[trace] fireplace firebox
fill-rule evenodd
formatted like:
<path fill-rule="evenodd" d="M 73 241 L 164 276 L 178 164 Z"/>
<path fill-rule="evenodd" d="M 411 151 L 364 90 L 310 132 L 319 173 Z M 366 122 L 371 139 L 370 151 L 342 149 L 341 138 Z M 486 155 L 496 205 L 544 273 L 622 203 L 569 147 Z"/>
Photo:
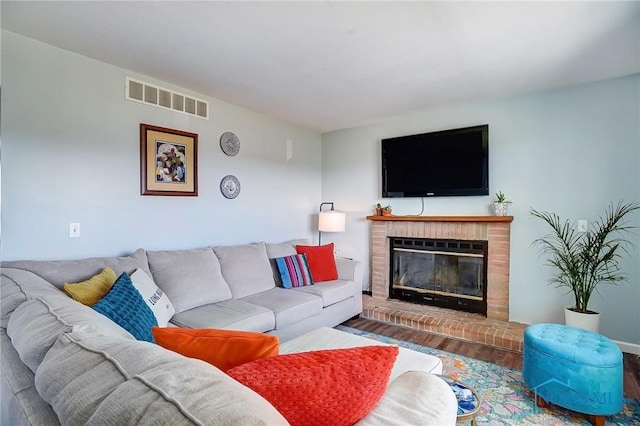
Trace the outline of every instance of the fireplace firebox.
<path fill-rule="evenodd" d="M 390 237 L 390 280 L 389 297 L 393 299 L 487 315 L 487 241 Z"/>

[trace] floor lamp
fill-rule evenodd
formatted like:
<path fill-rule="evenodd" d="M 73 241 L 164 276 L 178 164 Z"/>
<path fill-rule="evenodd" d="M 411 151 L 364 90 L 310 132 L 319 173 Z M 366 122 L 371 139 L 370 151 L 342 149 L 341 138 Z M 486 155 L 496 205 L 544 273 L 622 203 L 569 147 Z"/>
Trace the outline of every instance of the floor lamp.
<path fill-rule="evenodd" d="M 345 225 L 346 217 L 345 213 L 334 209 L 334 202 L 324 202 L 320 204 L 318 220 L 318 231 L 319 235 L 318 240 L 318 245 L 321 245 L 321 232 L 345 232 Z M 323 210 L 323 206 L 330 205 L 330 210 Z"/>

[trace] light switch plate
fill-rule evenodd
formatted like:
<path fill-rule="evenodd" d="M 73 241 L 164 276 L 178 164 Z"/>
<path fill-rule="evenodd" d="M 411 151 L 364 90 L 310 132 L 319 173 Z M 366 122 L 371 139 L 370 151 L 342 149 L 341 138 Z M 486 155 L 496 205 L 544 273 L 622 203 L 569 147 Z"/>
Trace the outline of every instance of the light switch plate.
<path fill-rule="evenodd" d="M 76 222 L 74 222 L 69 224 L 69 238 L 76 238 L 80 237 L 80 224 Z"/>

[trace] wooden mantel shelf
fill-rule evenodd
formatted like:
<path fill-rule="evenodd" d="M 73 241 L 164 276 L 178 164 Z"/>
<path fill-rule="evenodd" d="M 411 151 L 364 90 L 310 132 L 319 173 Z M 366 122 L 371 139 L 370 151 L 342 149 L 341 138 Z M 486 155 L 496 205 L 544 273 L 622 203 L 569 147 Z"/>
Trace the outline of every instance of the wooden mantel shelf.
<path fill-rule="evenodd" d="M 408 215 L 397 215 L 386 216 L 372 215 L 365 218 L 372 221 L 395 221 L 418 222 L 505 222 L 509 223 L 513 221 L 513 216 L 430 216 Z"/>

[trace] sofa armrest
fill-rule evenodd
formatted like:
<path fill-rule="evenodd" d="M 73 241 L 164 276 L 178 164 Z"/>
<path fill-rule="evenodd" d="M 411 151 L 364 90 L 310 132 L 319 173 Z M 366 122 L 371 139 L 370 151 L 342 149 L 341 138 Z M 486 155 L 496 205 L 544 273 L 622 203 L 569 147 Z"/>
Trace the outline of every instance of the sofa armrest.
<path fill-rule="evenodd" d="M 336 265 L 338 273 L 338 279 L 343 280 L 354 281 L 358 289 L 362 289 L 363 275 L 363 271 L 364 267 L 363 262 L 345 258 L 337 257 L 336 260 Z"/>
<path fill-rule="evenodd" d="M 354 295 L 355 310 L 354 312 L 358 314 L 362 312 L 363 306 L 362 296 L 363 276 L 364 265 L 362 261 L 357 261 L 345 258 L 338 257 L 336 260 L 336 264 L 338 272 L 338 280 L 353 281 L 354 283 Z"/>

